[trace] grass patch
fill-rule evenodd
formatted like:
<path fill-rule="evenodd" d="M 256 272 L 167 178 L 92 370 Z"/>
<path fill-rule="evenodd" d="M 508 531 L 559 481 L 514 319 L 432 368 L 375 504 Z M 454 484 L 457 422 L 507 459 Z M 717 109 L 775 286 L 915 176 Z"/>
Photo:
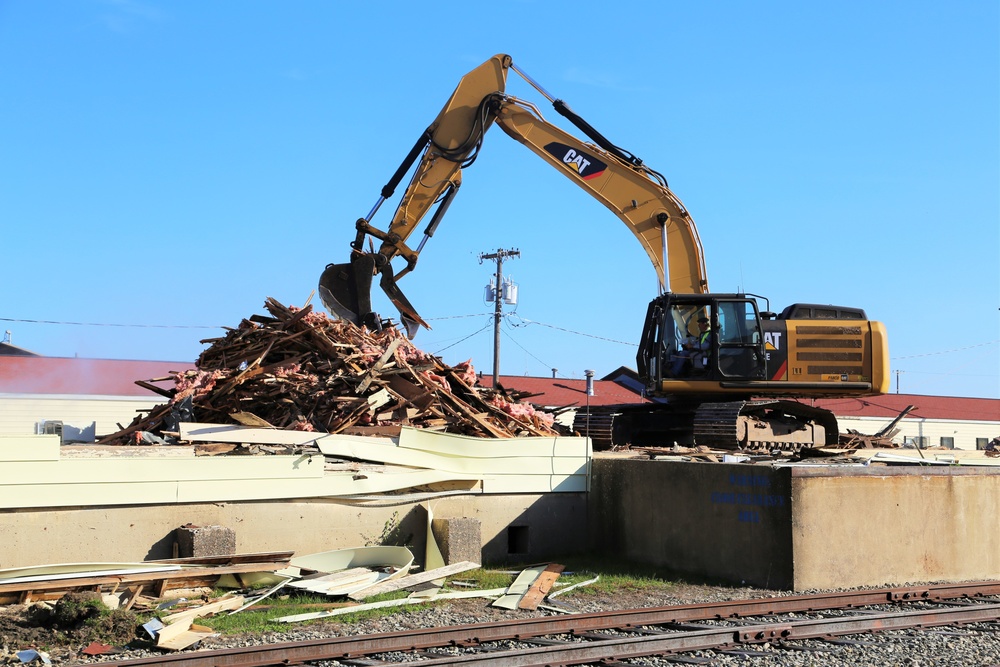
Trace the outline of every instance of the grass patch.
<path fill-rule="evenodd" d="M 295 592 L 291 594 L 270 597 L 236 614 L 223 613 L 196 621 L 199 625 L 203 625 L 223 634 L 274 632 L 287 632 L 294 627 L 310 623 L 331 621 L 345 623 L 357 622 L 389 615 L 403 611 L 415 611 L 428 608 L 429 604 L 415 604 L 386 608 L 343 613 L 333 617 L 293 623 L 280 622 L 276 619 L 288 616 L 344 609 L 358 604 L 342 598 Z M 398 591 L 368 598 L 365 603 L 404 598 L 410 594 L 406 591 Z"/>
<path fill-rule="evenodd" d="M 417 613 L 437 605 L 448 605 L 447 600 L 349 612 L 321 619 L 291 623 L 279 622 L 275 619 L 287 616 L 341 609 L 350 606 L 344 597 L 335 598 L 295 591 L 274 595 L 236 614 L 225 613 L 195 621 L 223 634 L 287 632 L 296 627 L 318 622 L 353 623 L 403 613 Z M 568 559 L 562 562 L 566 569 L 559 579 L 560 584 L 569 585 L 600 577 L 597 582 L 576 589 L 566 594 L 566 598 L 634 592 L 665 590 L 675 585 L 677 581 L 652 568 L 600 561 Z M 445 591 L 489 590 L 508 587 L 526 565 L 505 565 L 491 568 L 480 568 L 460 573 L 446 579 Z M 396 591 L 366 599 L 364 604 L 406 598 L 410 593 L 406 591 Z"/>

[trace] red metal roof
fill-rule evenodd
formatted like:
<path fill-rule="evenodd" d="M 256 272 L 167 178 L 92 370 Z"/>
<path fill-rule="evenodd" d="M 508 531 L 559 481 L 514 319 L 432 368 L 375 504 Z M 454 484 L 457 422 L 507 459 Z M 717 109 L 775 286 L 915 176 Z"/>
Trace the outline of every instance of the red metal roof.
<path fill-rule="evenodd" d="M 854 416 L 894 418 L 910 404 L 917 407 L 907 415 L 908 419 L 946 419 L 968 421 L 1000 421 L 1000 399 L 916 395 L 908 394 L 888 394 L 875 397 L 818 399 L 814 401 L 804 401 L 832 411 L 839 416 L 848 417 Z M 570 380 L 555 378 L 509 376 L 499 376 L 500 384 L 505 387 L 540 395 L 526 400 L 533 403 L 554 407 L 561 407 L 573 404 L 586 405 L 585 380 Z M 649 402 L 637 393 L 615 382 L 607 380 L 594 380 L 595 395 L 590 398 L 590 405 L 600 405 Z M 482 376 L 479 382 L 485 386 L 492 386 L 492 376 Z"/>
<path fill-rule="evenodd" d="M 149 380 L 168 376 L 169 371 L 182 371 L 194 368 L 194 362 L 175 362 L 18 356 L 0 356 L 0 393 L 23 394 L 46 394 L 136 396 L 155 398 L 157 394 L 135 384 L 136 380 Z M 173 387 L 172 383 L 159 383 L 155 385 L 168 390 Z"/>
<path fill-rule="evenodd" d="M 136 385 L 135 381 L 167 377 L 170 371 L 180 372 L 194 368 L 194 362 L 93 359 L 0 355 L 0 393 L 132 396 L 155 397 L 155 393 Z M 911 419 L 946 419 L 970 421 L 1000 421 L 1000 399 L 951 397 L 904 394 L 889 394 L 875 397 L 817 399 L 812 403 L 844 417 L 857 416 L 894 418 L 909 405 L 917 406 L 907 417 Z M 550 407 L 587 406 L 586 380 L 505 375 L 499 377 L 502 387 L 533 395 L 526 401 Z M 638 393 L 612 380 L 594 380 L 595 395 L 589 397 L 589 405 L 604 405 L 649 402 Z M 483 386 L 492 386 L 492 376 L 484 374 L 478 379 Z M 170 383 L 159 383 L 165 389 L 173 388 Z"/>
<path fill-rule="evenodd" d="M 902 394 L 887 394 L 880 396 L 861 398 L 842 398 L 820 399 L 813 401 L 815 405 L 832 411 L 839 416 L 895 417 L 911 404 L 916 408 L 907 415 L 907 419 L 944 419 L 968 421 L 1000 421 L 1000 399 L 972 398 Z"/>
<path fill-rule="evenodd" d="M 500 375 L 499 384 L 506 389 L 520 391 L 538 395 L 522 400 L 539 405 L 550 407 L 564 407 L 572 405 L 584 406 L 588 405 L 588 397 L 586 393 L 586 380 L 519 376 L 508 376 Z M 589 405 L 607 405 L 650 402 L 640 395 L 615 382 L 606 380 L 594 380 L 594 395 L 589 397 Z M 479 377 L 480 385 L 492 388 L 492 375 Z"/>

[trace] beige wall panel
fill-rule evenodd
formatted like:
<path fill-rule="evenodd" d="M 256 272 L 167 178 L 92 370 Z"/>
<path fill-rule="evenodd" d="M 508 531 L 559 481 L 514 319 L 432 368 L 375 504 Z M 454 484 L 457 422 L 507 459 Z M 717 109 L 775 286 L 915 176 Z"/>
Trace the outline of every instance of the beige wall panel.
<path fill-rule="evenodd" d="M 44 420 L 55 420 L 78 426 L 94 423 L 98 437 L 119 431 L 118 424 L 129 425 L 141 410 L 147 410 L 163 403 L 165 399 L 154 397 L 149 399 L 139 398 L 96 396 L 84 398 L 67 396 L 55 397 L 8 395 L 0 395 L 0 434 L 27 435 L 36 433 L 36 424 Z"/>
<path fill-rule="evenodd" d="M 321 478 L 324 473 L 324 461 L 321 455 L 306 457 L 293 456 L 160 458 L 96 459 L 73 459 L 39 462 L 8 462 L 4 464 L 5 474 L 0 485 L 71 484 L 97 482 L 123 484 L 134 484 L 167 480 L 180 481 L 214 481 L 228 479 L 237 479 L 249 485 L 275 479 Z"/>
<path fill-rule="evenodd" d="M 7 510 L 18 510 L 47 507 L 78 507 L 111 503 L 117 505 L 142 504 L 172 504 L 177 502 L 178 492 L 178 483 L 171 481 L 138 483 L 136 484 L 112 484 L 104 482 L 73 484 L 66 484 L 0 485 L 0 512 Z"/>
<path fill-rule="evenodd" d="M 432 452 L 400 447 L 393 444 L 375 444 L 353 440 L 343 440 L 334 436 L 321 439 L 317 443 L 321 451 L 328 456 L 354 458 L 370 461 L 470 474 L 503 475 L 526 473 L 537 474 L 543 472 L 555 474 L 574 474 L 585 468 L 587 459 L 583 457 L 523 456 L 511 455 L 504 457 L 483 458 L 436 454 Z"/>
<path fill-rule="evenodd" d="M 591 444 L 589 438 L 575 437 L 535 437 L 504 439 L 488 439 L 409 428 L 403 428 L 399 438 L 400 447 L 464 457 L 485 458 L 500 458 L 514 456 L 552 456 L 589 457 L 591 453 Z"/>
<path fill-rule="evenodd" d="M 19 461 L 53 461 L 58 460 L 60 453 L 60 438 L 55 435 L 8 435 L 0 434 L 0 461 L 4 462 Z"/>
<path fill-rule="evenodd" d="M 580 493 L 588 491 L 588 477 L 583 474 L 578 475 L 497 475 L 484 479 L 483 484 L 484 493 L 495 494 L 561 492 Z"/>

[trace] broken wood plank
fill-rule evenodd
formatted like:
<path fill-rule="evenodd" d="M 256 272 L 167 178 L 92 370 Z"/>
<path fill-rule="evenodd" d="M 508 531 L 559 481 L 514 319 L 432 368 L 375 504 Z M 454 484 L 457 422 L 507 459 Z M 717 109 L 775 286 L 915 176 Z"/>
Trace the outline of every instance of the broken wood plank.
<path fill-rule="evenodd" d="M 254 572 L 271 572 L 288 567 L 286 562 L 263 562 L 239 563 L 227 566 L 213 567 L 196 567 L 165 571 L 156 571 L 129 573 L 114 575 L 99 575 L 79 577 L 70 579 L 52 579 L 0 584 L 0 595 L 25 591 L 50 591 L 99 590 L 103 586 L 112 586 L 124 584 L 160 584 L 171 581 L 175 587 L 185 587 L 190 581 L 216 581 L 221 575 Z"/>
<path fill-rule="evenodd" d="M 165 616 L 160 619 L 165 623 L 170 624 L 188 617 L 192 619 L 210 616 L 221 611 L 225 611 L 237 608 L 244 604 L 245 599 L 240 594 L 219 599 L 211 603 L 188 609 Z"/>
<path fill-rule="evenodd" d="M 547 566 L 533 566 L 523 569 L 508 588 L 503 596 L 493 602 L 490 606 L 494 606 L 511 610 L 516 609 L 522 598 L 527 592 L 536 579 L 546 570 Z"/>
<path fill-rule="evenodd" d="M 211 637 L 217 634 L 209 627 L 191 624 L 182 630 L 167 632 L 166 637 L 161 640 L 162 634 L 174 626 L 168 626 L 160 631 L 158 635 L 157 647 L 167 650 L 176 651 L 186 648 L 206 638 Z"/>
<path fill-rule="evenodd" d="M 560 564 L 550 564 L 545 569 L 535 580 L 531 585 L 518 604 L 518 609 L 532 610 L 536 609 L 551 589 L 553 585 L 564 569 L 564 566 Z"/>

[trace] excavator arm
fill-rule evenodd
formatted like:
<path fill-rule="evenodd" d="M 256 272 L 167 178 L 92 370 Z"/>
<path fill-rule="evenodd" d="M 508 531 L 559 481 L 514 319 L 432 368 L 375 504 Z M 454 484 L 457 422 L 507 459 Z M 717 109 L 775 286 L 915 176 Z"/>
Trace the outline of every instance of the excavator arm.
<path fill-rule="evenodd" d="M 668 291 L 697 294 L 708 292 L 702 247 L 694 222 L 681 202 L 668 187 L 662 176 L 642 165 L 641 161 L 631 162 L 615 153 L 588 142 L 583 142 L 554 125 L 545 121 L 534 105 L 508 96 L 496 104 L 496 123 L 504 132 L 527 147 L 604 205 L 620 218 L 640 243 L 653 265 L 656 272 L 661 292 Z"/>
<path fill-rule="evenodd" d="M 414 269 L 425 242 L 431 238 L 461 184 L 462 170 L 474 162 L 486 133 L 494 122 L 618 216 L 642 245 L 656 272 L 661 290 L 699 294 L 708 292 L 702 247 L 692 218 L 661 175 L 643 165 L 641 160 L 617 147 L 513 65 L 510 55 L 497 55 L 464 76 L 443 109 L 419 139 L 384 188 L 369 215 L 358 220 L 349 263 L 328 265 L 320 278 L 319 291 L 325 305 L 333 314 L 376 329 L 382 324 L 371 308 L 370 293 L 373 276 L 380 275 L 380 285 L 400 312 L 401 320 L 411 337 L 420 325 L 429 328 L 397 286 L 398 280 Z M 535 106 L 505 93 L 507 72 L 512 68 L 553 103 L 554 108 L 592 139 L 586 143 L 545 120 Z M 386 232 L 371 225 L 371 219 L 416 162 L 414 173 Z M 417 248 L 411 248 L 406 241 L 433 206 L 438 205 Z M 396 275 L 390 262 L 399 255 L 406 260 L 406 267 Z M 377 251 L 364 249 L 368 237 L 381 241 Z"/>

